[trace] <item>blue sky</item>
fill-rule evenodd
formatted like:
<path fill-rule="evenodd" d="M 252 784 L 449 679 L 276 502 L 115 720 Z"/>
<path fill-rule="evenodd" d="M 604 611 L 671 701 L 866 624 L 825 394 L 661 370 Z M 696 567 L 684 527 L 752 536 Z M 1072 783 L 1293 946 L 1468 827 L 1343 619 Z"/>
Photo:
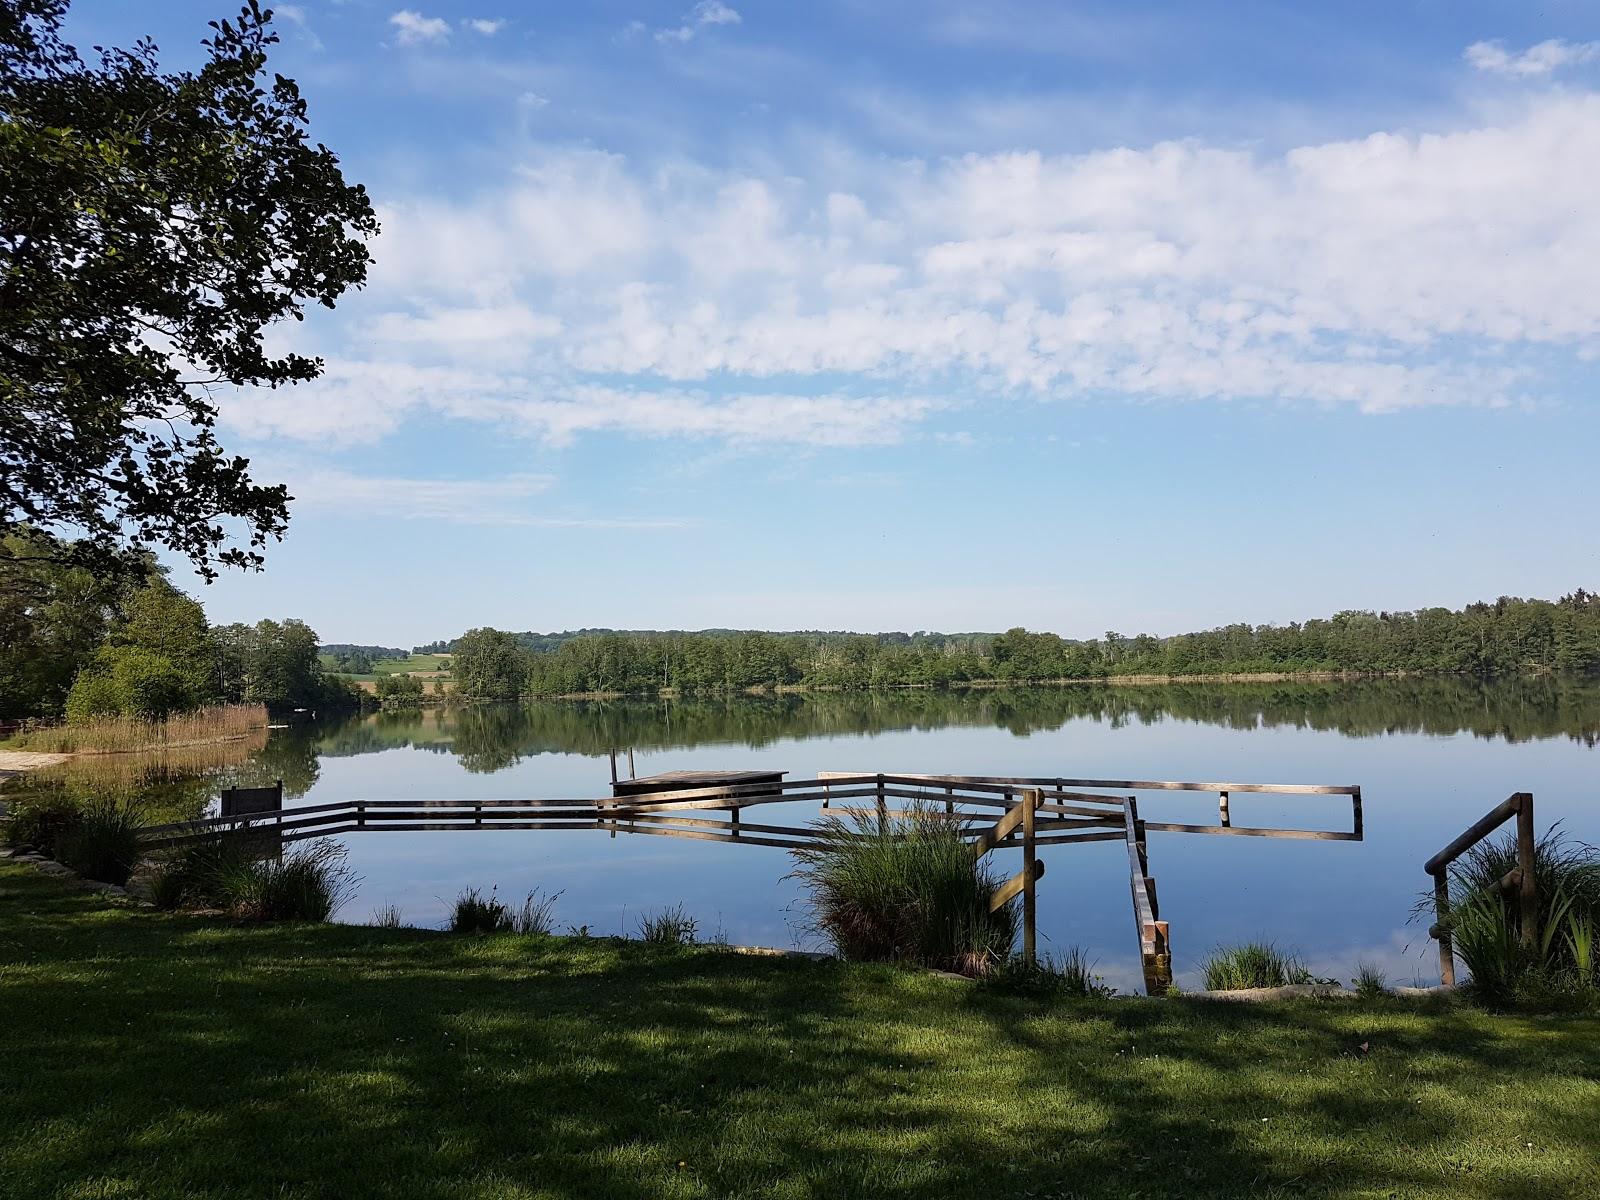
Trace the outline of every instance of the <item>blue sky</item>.
<path fill-rule="evenodd" d="M 277 7 L 283 40 L 273 67 L 301 81 L 319 137 L 372 192 L 384 224 L 368 288 L 273 339 L 327 360 L 326 377 L 294 391 L 226 396 L 224 440 L 297 495 L 292 524 L 263 572 L 192 587 L 216 621 L 301 615 L 327 640 L 411 645 L 471 627 L 1040 628 L 1077 636 L 1296 619 L 1346 608 L 1405 608 L 1600 586 L 1594 523 L 1594 358 L 1600 350 L 1600 5 L 1429 0 L 1381 4 L 603 3 L 579 5 L 307 0 Z M 71 31 L 81 45 L 154 35 L 169 63 L 190 62 L 217 4 L 76 2 Z"/>

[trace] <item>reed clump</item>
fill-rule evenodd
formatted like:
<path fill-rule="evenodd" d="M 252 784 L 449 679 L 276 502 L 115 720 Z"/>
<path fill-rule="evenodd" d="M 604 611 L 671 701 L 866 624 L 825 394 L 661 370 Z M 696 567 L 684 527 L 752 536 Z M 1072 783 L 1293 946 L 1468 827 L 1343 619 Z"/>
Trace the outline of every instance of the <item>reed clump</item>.
<path fill-rule="evenodd" d="M 279 853 L 263 854 L 261 839 L 235 834 L 210 838 L 188 844 L 165 861 L 151 879 L 151 899 L 161 908 L 218 908 L 237 918 L 250 921 L 326 921 L 355 894 L 358 879 L 348 865 L 346 848 L 331 840 L 301 843 Z"/>
<path fill-rule="evenodd" d="M 680 902 L 657 913 L 645 915 L 640 921 L 639 932 L 641 939 L 649 943 L 675 945 L 694 945 L 698 940 L 698 923 Z"/>
<path fill-rule="evenodd" d="M 492 888 L 486 896 L 477 887 L 469 887 L 458 896 L 453 906 L 449 929 L 458 933 L 485 933 L 512 932 L 514 928 L 513 916 L 508 905 L 497 897 L 497 888 Z"/>
<path fill-rule="evenodd" d="M 882 819 L 870 810 L 850 810 L 843 816 L 831 813 L 816 824 L 817 843 L 792 852 L 799 864 L 795 874 L 807 888 L 815 926 L 846 960 L 900 962 L 980 976 L 1010 957 L 1018 922 L 1015 901 L 990 912 L 989 905 L 999 883 L 963 838 L 961 821 L 927 805 L 917 804 L 902 813 Z"/>
<path fill-rule="evenodd" d="M 449 926 L 450 931 L 461 933 L 513 933 L 537 936 L 549 936 L 554 930 L 554 908 L 562 892 L 544 893 L 541 888 L 530 891 L 516 908 L 498 897 L 498 888 L 495 884 L 486 895 L 478 887 L 469 887 L 460 893 L 453 905 Z"/>
<path fill-rule="evenodd" d="M 1463 855 L 1450 871 L 1451 909 L 1447 924 L 1456 952 L 1470 971 L 1469 990 L 1492 1005 L 1530 1007 L 1589 1007 L 1600 1003 L 1600 981 L 1594 954 L 1595 931 L 1600 925 L 1600 850 L 1569 838 L 1558 824 L 1536 842 L 1534 856 L 1538 922 L 1530 945 L 1523 938 L 1519 897 L 1501 894 L 1498 884 L 1518 863 L 1515 833 L 1482 842 Z"/>
<path fill-rule="evenodd" d="M 983 977 L 982 986 L 1002 992 L 1049 997 L 1083 998 L 1115 996 L 1116 992 L 1095 970 L 1096 964 L 1082 947 L 1074 946 L 1067 949 L 1059 959 L 1049 954 L 1032 964 L 1019 956 L 1014 956 L 997 965 Z"/>
<path fill-rule="evenodd" d="M 268 726 L 268 710 L 260 703 L 209 706 L 156 719 L 121 716 L 99 716 L 80 722 L 49 726 L 17 734 L 6 743 L 7 748 L 50 753 L 93 754 L 144 751 L 241 738 Z"/>
<path fill-rule="evenodd" d="M 140 858 L 140 838 L 144 824 L 136 812 L 126 804 L 100 801 L 79 808 L 76 819 L 59 836 L 54 857 L 85 878 L 119 886 L 125 885 Z"/>
<path fill-rule="evenodd" d="M 1220 991 L 1275 987 L 1310 983 L 1314 978 L 1296 955 L 1280 950 L 1270 942 L 1251 942 L 1239 946 L 1218 948 L 1201 964 L 1206 990 Z"/>

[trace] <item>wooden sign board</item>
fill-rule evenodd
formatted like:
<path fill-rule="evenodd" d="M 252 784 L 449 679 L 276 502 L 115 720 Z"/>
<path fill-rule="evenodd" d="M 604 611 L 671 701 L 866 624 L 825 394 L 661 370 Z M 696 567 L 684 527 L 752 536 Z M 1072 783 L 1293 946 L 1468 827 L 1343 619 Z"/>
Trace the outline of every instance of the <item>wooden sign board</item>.
<path fill-rule="evenodd" d="M 224 817 L 249 815 L 281 811 L 283 806 L 283 785 L 280 779 L 275 785 L 255 788 L 230 788 L 222 790 L 220 815 Z"/>

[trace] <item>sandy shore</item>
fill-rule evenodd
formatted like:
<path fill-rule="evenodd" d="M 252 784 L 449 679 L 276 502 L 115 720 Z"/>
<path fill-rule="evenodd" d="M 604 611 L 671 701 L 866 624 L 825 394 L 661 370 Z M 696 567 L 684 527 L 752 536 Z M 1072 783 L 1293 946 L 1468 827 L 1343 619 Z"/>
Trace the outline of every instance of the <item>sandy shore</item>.
<path fill-rule="evenodd" d="M 66 754 L 0 750 L 0 788 L 8 780 L 27 771 L 55 765 L 71 757 Z"/>

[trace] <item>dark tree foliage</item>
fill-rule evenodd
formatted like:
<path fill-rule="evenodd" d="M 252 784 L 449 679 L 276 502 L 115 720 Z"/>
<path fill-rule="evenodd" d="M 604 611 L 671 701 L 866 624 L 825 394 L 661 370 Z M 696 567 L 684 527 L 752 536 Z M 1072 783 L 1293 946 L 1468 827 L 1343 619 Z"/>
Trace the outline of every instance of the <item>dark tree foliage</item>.
<path fill-rule="evenodd" d="M 671 690 L 713 692 L 792 686 L 849 690 L 902 686 L 943 686 L 973 682 L 1039 682 L 1137 676 L 1206 676 L 1273 673 L 1354 673 L 1461 674 L 1482 678 L 1557 671 L 1600 671 L 1600 597 L 1581 589 L 1557 601 L 1505 597 L 1455 611 L 1436 607 L 1413 612 L 1350 612 L 1288 625 L 1236 625 L 1167 637 L 1106 633 L 1103 638 L 1078 641 L 1017 628 L 1002 634 L 779 634 L 726 631 L 691 633 L 593 633 L 542 635 L 548 649 L 528 650 L 526 636 L 479 630 L 455 642 L 457 680 L 463 696 L 506 699 L 514 695 L 637 694 Z M 464 674 L 462 648 L 492 632 L 497 667 L 492 682 L 474 666 Z"/>
<path fill-rule="evenodd" d="M 22 526 L 55 536 L 56 557 L 103 570 L 128 567 L 130 550 L 161 546 L 189 558 L 208 580 L 223 566 L 258 567 L 268 538 L 281 538 L 288 518 L 286 487 L 256 482 L 245 459 L 227 454 L 215 438 L 216 387 L 281 386 L 314 379 L 323 367 L 318 359 L 268 351 L 262 332 L 314 302 L 330 307 L 347 288 L 364 283 L 376 218 L 364 189 L 346 183 L 333 152 L 307 140 L 307 108 L 294 81 L 266 73 L 270 13 L 251 0 L 235 21 L 212 22 L 207 61 L 198 71 L 162 72 L 153 42 L 101 50 L 90 64 L 59 36 L 67 0 L 0 0 L 0 535 Z"/>

